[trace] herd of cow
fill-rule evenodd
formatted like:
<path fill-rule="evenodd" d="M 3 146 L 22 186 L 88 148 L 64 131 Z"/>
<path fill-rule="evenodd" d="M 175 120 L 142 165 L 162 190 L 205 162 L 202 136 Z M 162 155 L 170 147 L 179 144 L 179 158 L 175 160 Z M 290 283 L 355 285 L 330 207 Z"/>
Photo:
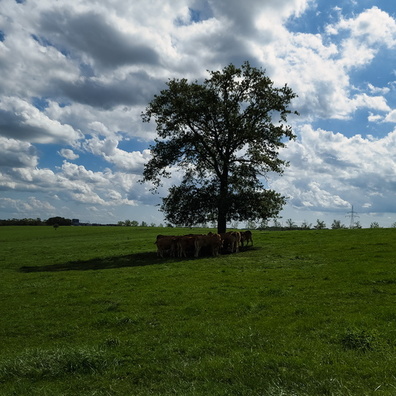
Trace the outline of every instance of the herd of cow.
<path fill-rule="evenodd" d="M 253 245 L 252 233 L 249 231 L 232 231 L 221 234 L 212 233 L 204 234 L 192 234 L 180 236 L 174 236 L 158 235 L 155 243 L 157 247 L 157 255 L 160 257 L 198 257 L 202 254 L 208 255 L 217 256 L 221 253 L 234 253 L 239 251 L 239 247 L 250 244 Z"/>

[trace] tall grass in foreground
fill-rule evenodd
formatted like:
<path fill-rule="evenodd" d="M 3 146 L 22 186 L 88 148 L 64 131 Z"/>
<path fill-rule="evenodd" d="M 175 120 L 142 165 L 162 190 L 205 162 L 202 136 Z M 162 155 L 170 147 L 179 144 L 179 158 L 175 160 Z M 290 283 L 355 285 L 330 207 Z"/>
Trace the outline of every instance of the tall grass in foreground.
<path fill-rule="evenodd" d="M 195 259 L 160 259 L 156 257 L 154 241 L 157 233 L 190 233 L 184 230 L 114 227 L 61 227 L 56 231 L 49 227 L 0 227 L 0 299 L 0 395 L 327 395 L 396 395 L 396 314 L 395 307 L 396 285 L 396 229 L 254 232 L 254 246 L 237 254 Z"/>

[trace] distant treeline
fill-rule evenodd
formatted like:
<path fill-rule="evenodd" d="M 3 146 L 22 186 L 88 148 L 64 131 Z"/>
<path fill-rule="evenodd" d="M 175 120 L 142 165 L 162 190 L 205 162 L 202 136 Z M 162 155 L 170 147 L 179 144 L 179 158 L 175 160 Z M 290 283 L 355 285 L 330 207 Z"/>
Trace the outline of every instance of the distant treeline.
<path fill-rule="evenodd" d="M 77 219 L 68 219 L 63 217 L 55 216 L 57 217 L 51 217 L 46 220 L 42 220 L 39 218 L 34 219 L 32 218 L 15 219 L 10 219 L 4 220 L 0 219 L 0 226 L 52 226 L 56 227 L 63 226 L 117 226 L 120 224 L 109 224 L 87 223 L 82 223 Z"/>
<path fill-rule="evenodd" d="M 66 225 L 68 226 L 72 225 L 72 220 L 61 217 L 53 217 L 46 220 L 42 220 L 39 218 L 34 219 L 32 218 L 15 219 L 0 220 L 0 226 L 4 226 L 19 225 L 24 226 L 28 225 L 32 226 L 55 225 L 62 226 Z"/>
<path fill-rule="evenodd" d="M 78 220 L 80 219 L 69 219 L 60 216 L 52 217 L 46 220 L 42 220 L 39 218 L 8 219 L 0 219 L 0 226 L 47 226 L 45 225 L 54 226 L 135 226 L 149 227 L 147 226 L 155 227 L 156 225 L 154 223 L 148 224 L 144 221 L 140 223 L 136 221 L 132 221 L 128 220 L 124 221 L 120 221 L 116 224 L 83 223 Z M 161 223 L 159 227 L 164 227 Z"/>
<path fill-rule="evenodd" d="M 60 226 L 116 226 L 139 227 L 164 227 L 173 228 L 173 224 L 166 224 L 165 226 L 162 224 L 156 225 L 154 222 L 149 224 L 144 221 L 140 222 L 133 220 L 120 221 L 116 224 L 81 223 L 78 219 L 69 219 L 57 216 L 45 220 L 29 218 L 0 220 L 0 226 L 53 226 L 56 228 Z M 330 227 L 327 227 L 324 221 L 317 220 L 316 224 L 313 225 L 304 221 L 301 226 L 297 226 L 291 219 L 287 219 L 286 225 L 282 225 L 277 219 L 272 226 L 266 221 L 258 225 L 253 222 L 248 222 L 245 227 L 239 227 L 237 223 L 231 225 L 230 229 L 246 229 L 262 231 L 274 231 L 297 230 L 308 230 L 337 229 L 349 229 L 347 228 L 357 229 L 362 228 L 361 224 L 357 222 L 348 227 L 340 222 L 339 220 L 334 220 Z M 378 222 L 372 222 L 369 228 L 381 228 Z M 200 224 L 199 227 L 206 228 L 215 228 L 215 225 Z M 392 228 L 396 228 L 396 222 L 391 225 Z"/>

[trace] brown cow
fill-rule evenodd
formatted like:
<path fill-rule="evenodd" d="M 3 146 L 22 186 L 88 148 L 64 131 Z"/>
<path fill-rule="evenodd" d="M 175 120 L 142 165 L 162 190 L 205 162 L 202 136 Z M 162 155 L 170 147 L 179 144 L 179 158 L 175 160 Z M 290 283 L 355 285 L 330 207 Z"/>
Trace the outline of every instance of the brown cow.
<path fill-rule="evenodd" d="M 236 252 L 235 253 L 239 252 L 239 247 L 241 240 L 241 236 L 240 232 L 236 231 L 231 231 L 229 232 L 220 234 L 223 241 L 223 246 L 226 251 L 232 253 Z"/>
<path fill-rule="evenodd" d="M 253 233 L 249 230 L 245 231 L 242 231 L 241 234 L 241 243 L 242 247 L 244 246 L 244 242 L 246 242 L 246 247 L 250 241 L 252 246 L 253 246 L 252 234 Z"/>
<path fill-rule="evenodd" d="M 195 240 L 195 257 L 199 257 L 199 254 L 202 248 L 208 248 L 213 256 L 217 257 L 222 246 L 222 239 L 220 235 L 218 234 L 209 233 L 208 235 L 201 235 L 196 237 Z"/>
<path fill-rule="evenodd" d="M 180 257 L 184 257 L 193 256 L 195 249 L 195 238 L 199 236 L 195 235 L 186 235 L 184 236 L 178 237 L 177 241 L 178 251 L 178 256 Z"/>
<path fill-rule="evenodd" d="M 163 258 L 165 254 L 169 254 L 170 257 L 174 257 L 176 255 L 177 249 L 177 238 L 173 236 L 170 236 L 158 235 L 155 243 L 157 246 L 157 256 Z"/>

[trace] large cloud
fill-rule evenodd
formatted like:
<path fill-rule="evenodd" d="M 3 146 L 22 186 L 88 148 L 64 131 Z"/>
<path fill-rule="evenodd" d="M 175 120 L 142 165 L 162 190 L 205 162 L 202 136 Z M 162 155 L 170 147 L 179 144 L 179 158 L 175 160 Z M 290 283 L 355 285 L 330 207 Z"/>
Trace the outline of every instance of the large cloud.
<path fill-rule="evenodd" d="M 154 4 L 138 3 L 128 6 L 121 2 L 103 3 L 94 7 L 88 2 L 42 2 L 34 8 L 29 2 L 22 5 L 8 0 L 5 7 L 14 19 L 5 19 L 4 55 L 2 59 L 5 75 L 0 86 L 10 96 L 27 92 L 29 96 L 48 97 L 64 105 L 78 103 L 105 110 L 116 110 L 120 106 L 143 106 L 162 86 L 167 77 L 178 75 L 202 75 L 205 70 L 220 67 L 230 62 L 239 63 L 247 59 L 264 66 L 275 80 L 281 84 L 288 82 L 299 94 L 298 106 L 303 116 L 347 118 L 358 108 L 367 107 L 377 111 L 379 100 L 360 100 L 353 91 L 348 74 L 349 69 L 369 63 L 381 45 L 394 46 L 394 21 L 389 15 L 375 7 L 353 18 L 342 19 L 327 28 L 327 35 L 297 34 L 288 32 L 282 24 L 288 17 L 299 15 L 313 3 L 307 0 L 281 1 L 265 1 L 249 0 L 248 4 L 197 1 L 159 2 Z M 206 20 L 194 22 L 194 13 L 209 15 Z M 337 37 L 342 35 L 344 39 L 339 42 Z M 78 123 L 73 127 L 83 130 Z M 336 42 L 328 44 L 333 36 Z"/>
<path fill-rule="evenodd" d="M 327 27 L 329 33 L 334 34 L 338 34 L 342 31 L 349 31 L 351 35 L 346 41 L 360 42 L 362 45 L 367 46 L 384 45 L 392 49 L 396 44 L 396 21 L 387 13 L 375 6 L 366 10 L 360 14 L 352 18 L 345 18 L 341 16 L 340 20 L 335 24 Z M 373 48 L 377 50 L 379 48 Z"/>
<path fill-rule="evenodd" d="M 144 165 L 150 159 L 151 155 L 149 150 L 127 152 L 118 148 L 118 141 L 114 139 L 107 139 L 101 140 L 96 137 L 86 141 L 84 145 L 85 149 L 95 155 L 102 156 L 107 161 L 115 165 L 119 170 L 132 172 L 136 174 L 142 174 Z"/>
<path fill-rule="evenodd" d="M 45 211 L 43 212 L 51 213 L 56 208 L 47 201 L 43 201 L 39 200 L 36 197 L 30 196 L 25 200 L 6 198 L 0 198 L 0 212 L 9 212 L 11 208 L 18 214 L 22 217 L 30 217 L 32 213 Z"/>
<path fill-rule="evenodd" d="M 220 19 L 226 19 L 230 21 L 235 29 L 237 34 L 253 34 L 257 33 L 256 28 L 261 27 L 264 23 L 273 26 L 281 23 L 286 19 L 294 15 L 300 15 L 307 7 L 311 0 L 287 0 L 275 1 L 271 0 L 267 1 L 247 0 L 243 2 L 236 0 L 230 0 L 226 2 L 221 2 L 214 0 L 209 2 L 215 11 L 214 15 Z"/>
<path fill-rule="evenodd" d="M 21 99 L 13 97 L 3 97 L 0 102 L 0 135 L 10 138 L 27 141 L 33 143 L 70 143 L 82 137 L 82 134 L 75 130 L 69 125 L 61 124 L 59 121 L 48 118 L 45 114 L 29 103 Z"/>
<path fill-rule="evenodd" d="M 293 33 L 286 31 L 283 27 L 278 27 L 276 36 L 265 46 L 255 45 L 256 56 L 265 64 L 275 80 L 281 83 L 288 82 L 299 95 L 296 105 L 303 116 L 310 121 L 319 118 L 328 118 L 349 119 L 358 109 L 371 109 L 375 111 L 390 111 L 384 96 L 389 92 L 370 90 L 365 94 L 359 94 L 360 87 L 354 86 L 351 82 L 351 74 L 360 68 L 367 67 L 382 48 L 393 48 L 395 44 L 396 32 L 396 24 L 394 19 L 388 14 L 374 7 L 346 20 L 340 15 L 338 22 L 328 26 L 322 34 Z M 381 92 L 381 96 L 375 95 Z"/>
<path fill-rule="evenodd" d="M 298 208 L 308 208 L 325 211 L 343 211 L 352 204 L 377 212 L 396 212 L 396 130 L 379 139 L 367 138 L 357 135 L 349 138 L 341 134 L 319 129 L 315 130 L 307 124 L 299 132 L 299 139 L 289 144 L 287 149 L 282 152 L 282 156 L 290 162 L 290 166 L 283 177 L 273 182 L 273 186 L 288 197 L 290 204 Z"/>
<path fill-rule="evenodd" d="M 136 201 L 128 199 L 128 195 L 131 189 L 138 183 L 137 176 L 128 174 L 119 173 L 115 174 L 109 169 L 102 172 L 95 172 L 87 169 L 83 166 L 64 161 L 62 167 L 55 172 L 49 169 L 25 168 L 6 168 L 0 172 L 0 190 L 35 193 L 53 195 L 65 202 L 71 201 L 81 203 L 93 203 L 103 206 L 109 206 L 121 204 L 130 205 L 136 205 Z"/>
<path fill-rule="evenodd" d="M 111 68 L 127 65 L 141 64 L 146 65 L 155 65 L 159 63 L 159 57 L 155 50 L 151 47 L 149 41 L 146 45 L 141 35 L 133 34 L 120 30 L 117 25 L 117 21 L 107 14 L 102 14 L 98 13 L 93 9 L 87 12 L 77 13 L 73 12 L 69 7 L 43 12 L 40 18 L 40 23 L 43 34 L 52 39 L 52 42 L 44 38 L 45 44 L 76 51 L 82 59 L 86 58 L 88 62 L 99 63 L 100 67 Z"/>
<path fill-rule="evenodd" d="M 18 140 L 5 138 L 0 136 L 0 152 L 2 153 L 0 156 L 0 168 L 4 167 L 19 168 L 30 167 L 30 168 L 38 166 L 38 154 L 36 148 L 28 142 L 23 142 Z"/>
<path fill-rule="evenodd" d="M 72 82 L 66 81 L 58 81 L 59 97 L 65 97 L 69 100 L 75 102 L 101 108 L 106 110 L 111 109 L 119 105 L 129 106 L 130 105 L 145 105 L 152 97 L 154 92 L 158 91 L 163 85 L 163 82 L 149 76 L 143 71 L 134 73 L 132 72 L 119 78 L 115 75 L 110 81 L 107 76 L 103 77 L 88 77 L 82 76 L 77 80 Z"/>

